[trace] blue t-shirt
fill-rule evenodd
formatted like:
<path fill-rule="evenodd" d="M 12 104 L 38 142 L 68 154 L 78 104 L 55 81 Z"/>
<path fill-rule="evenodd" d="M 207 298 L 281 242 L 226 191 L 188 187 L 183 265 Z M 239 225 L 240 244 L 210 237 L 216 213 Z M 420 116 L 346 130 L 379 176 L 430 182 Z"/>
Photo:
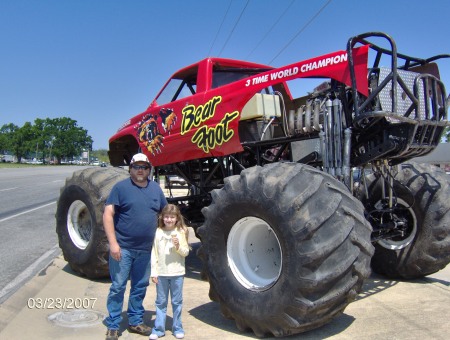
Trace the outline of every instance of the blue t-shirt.
<path fill-rule="evenodd" d="M 117 241 L 120 247 L 127 249 L 152 251 L 151 250 L 158 221 L 157 222 L 158 215 L 164 206 L 167 205 L 167 201 L 159 185 L 153 181 L 148 181 L 147 187 L 141 187 L 137 185 L 129 178 L 119 182 L 114 185 L 105 204 L 115 206 L 114 223 Z"/>

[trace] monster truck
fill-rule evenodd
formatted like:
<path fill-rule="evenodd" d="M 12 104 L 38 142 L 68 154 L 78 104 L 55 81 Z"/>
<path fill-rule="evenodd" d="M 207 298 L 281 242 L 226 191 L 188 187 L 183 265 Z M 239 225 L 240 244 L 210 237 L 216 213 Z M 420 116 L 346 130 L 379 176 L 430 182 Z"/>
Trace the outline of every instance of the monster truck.
<path fill-rule="evenodd" d="M 348 304 L 356 298 L 371 270 L 392 278 L 412 279 L 422 277 L 444 268 L 450 261 L 450 188 L 445 173 L 436 167 L 411 161 L 415 157 L 430 153 L 437 145 L 448 123 L 446 92 L 436 62 L 450 55 L 441 55 L 423 59 L 398 53 L 395 42 L 388 34 L 372 32 L 349 38 L 346 49 L 278 68 L 254 63 L 220 58 L 208 58 L 182 69 L 173 75 L 144 112 L 128 120 L 109 141 L 109 160 L 114 167 L 85 169 L 74 173 L 61 190 L 56 214 L 59 243 L 65 258 L 73 270 L 90 278 L 107 276 L 108 248 L 102 224 L 103 204 L 113 184 L 129 175 L 126 170 L 133 153 L 146 152 L 154 167 L 151 176 L 155 181 L 173 174 L 184 178 L 189 188 L 182 196 L 169 195 L 168 200 L 178 205 L 202 242 L 198 252 L 203 262 L 203 273 L 210 285 L 210 299 L 219 302 L 223 315 L 234 320 L 239 330 L 251 330 L 259 337 L 270 335 L 281 337 L 319 327 L 342 313 Z M 320 83 L 308 95 L 295 98 L 290 91 L 307 78 L 319 79 Z"/>

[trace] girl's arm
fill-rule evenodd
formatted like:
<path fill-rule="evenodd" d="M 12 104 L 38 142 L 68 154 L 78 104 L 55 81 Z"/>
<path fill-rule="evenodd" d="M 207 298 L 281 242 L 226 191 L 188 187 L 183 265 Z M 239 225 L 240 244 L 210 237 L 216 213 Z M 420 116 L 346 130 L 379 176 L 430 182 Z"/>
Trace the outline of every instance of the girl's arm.
<path fill-rule="evenodd" d="M 177 250 L 178 254 L 179 254 L 184 257 L 186 257 L 189 253 L 189 246 L 187 242 L 187 239 L 183 230 L 179 231 L 178 230 L 178 234 L 179 246 Z"/>

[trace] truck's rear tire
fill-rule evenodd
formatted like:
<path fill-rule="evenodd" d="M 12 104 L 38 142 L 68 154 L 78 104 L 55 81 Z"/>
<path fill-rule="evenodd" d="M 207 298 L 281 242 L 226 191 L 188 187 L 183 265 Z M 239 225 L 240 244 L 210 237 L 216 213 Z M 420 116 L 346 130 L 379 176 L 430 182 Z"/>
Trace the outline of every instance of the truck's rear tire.
<path fill-rule="evenodd" d="M 364 217 L 362 204 L 351 195 L 346 187 L 327 174 L 306 165 L 291 163 L 279 163 L 246 169 L 240 175 L 227 178 L 223 188 L 212 192 L 212 204 L 202 210 L 206 222 L 198 229 L 202 243 L 201 253 L 210 286 L 210 299 L 220 302 L 223 315 L 234 319 L 238 328 L 243 331 L 250 329 L 259 337 L 272 334 L 277 337 L 295 334 L 319 327 L 341 313 L 350 302 L 354 300 L 360 290 L 364 280 L 370 273 L 370 259 L 373 253 L 373 247 L 370 242 L 371 226 Z"/>
<path fill-rule="evenodd" d="M 118 168 L 89 168 L 74 172 L 71 178 L 67 179 L 65 185 L 61 190 L 56 213 L 56 229 L 58 236 L 59 244 L 65 259 L 74 271 L 90 278 L 100 278 L 109 276 L 108 265 L 108 255 L 109 249 L 103 226 L 102 218 L 105 201 L 113 185 L 120 180 L 129 176 L 125 170 Z"/>
<path fill-rule="evenodd" d="M 380 241 L 375 244 L 375 252 L 371 264 L 373 271 L 391 278 L 411 279 L 423 277 L 443 269 L 450 261 L 450 185 L 448 175 L 436 167 L 428 164 L 420 164 L 413 162 L 408 162 L 407 164 L 403 164 L 393 183 L 394 192 L 397 198 L 397 207 L 394 212 L 396 218 L 401 217 L 408 221 L 408 228 L 404 236 Z M 368 211 L 375 211 L 374 207 L 380 204 L 381 194 L 381 184 L 372 174 L 368 179 L 369 198 L 362 200 Z M 389 214 L 384 213 L 384 223 L 388 222 Z"/>

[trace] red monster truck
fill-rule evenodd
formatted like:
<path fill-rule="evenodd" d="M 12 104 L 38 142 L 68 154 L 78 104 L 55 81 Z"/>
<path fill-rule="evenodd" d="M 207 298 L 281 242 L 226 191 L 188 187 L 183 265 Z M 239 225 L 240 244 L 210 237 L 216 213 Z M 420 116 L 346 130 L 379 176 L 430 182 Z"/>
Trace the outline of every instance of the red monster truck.
<path fill-rule="evenodd" d="M 427 154 L 436 147 L 448 122 L 446 92 L 435 61 L 450 55 L 440 55 L 425 60 L 398 53 L 394 40 L 384 33 L 372 32 L 350 38 L 346 49 L 279 68 L 228 59 L 208 58 L 175 73 L 144 112 L 128 120 L 109 141 L 109 159 L 114 168 L 91 168 L 74 173 L 61 190 L 56 214 L 59 243 L 65 258 L 75 271 L 92 278 L 107 276 L 108 247 L 102 224 L 103 204 L 113 184 L 129 175 L 123 168 L 137 151 L 146 153 L 154 166 L 152 177 L 157 181 L 165 176 L 175 175 L 183 178 L 189 186 L 188 194 L 181 197 L 168 196 L 168 201 L 178 204 L 201 240 L 198 254 L 203 261 L 203 271 L 210 284 L 210 298 L 220 303 L 222 314 L 234 319 L 239 330 L 251 329 L 257 336 L 287 336 L 321 326 L 340 314 L 357 295 L 372 269 L 391 278 L 413 279 L 433 273 L 445 267 L 450 262 L 450 187 L 445 173 L 433 166 L 411 162 L 414 157 Z M 288 86 L 301 82 L 306 78 L 320 78 L 324 81 L 305 97 L 293 98 Z"/>

